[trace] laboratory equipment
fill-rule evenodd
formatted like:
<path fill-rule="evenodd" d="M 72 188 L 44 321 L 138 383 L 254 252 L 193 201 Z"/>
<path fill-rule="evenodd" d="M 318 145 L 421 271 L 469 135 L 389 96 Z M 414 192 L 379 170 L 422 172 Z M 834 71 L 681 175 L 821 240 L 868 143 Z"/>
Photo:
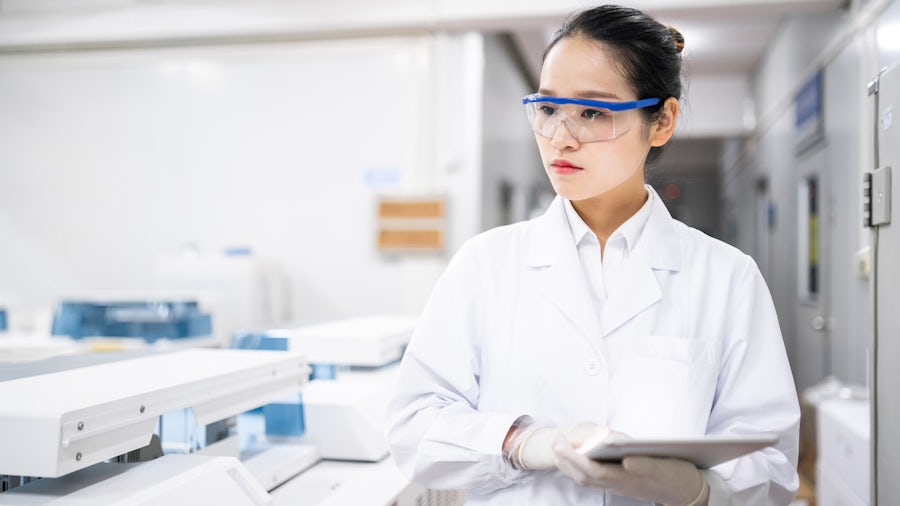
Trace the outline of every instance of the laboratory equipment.
<path fill-rule="evenodd" d="M 83 355 L 60 357 L 32 364 L 12 364 L 0 368 L 0 475 L 43 479 L 19 480 L 20 485 L 0 494 L 2 504 L 33 504 L 36 496 L 71 504 L 88 504 L 99 490 L 115 491 L 114 496 L 129 504 L 158 504 L 168 498 L 201 497 L 200 503 L 229 504 L 267 504 L 271 501 L 261 482 L 272 477 L 254 475 L 234 454 L 236 443 L 185 455 L 167 455 L 141 463 L 122 457 L 152 445 L 159 416 L 189 407 L 200 424 L 208 426 L 300 389 L 306 384 L 310 372 L 304 355 L 295 353 L 237 350 L 190 349 L 178 351 Z"/>
<path fill-rule="evenodd" d="M 377 462 L 389 455 L 384 435 L 383 415 L 393 387 L 397 364 L 414 330 L 418 318 L 404 315 L 368 315 L 296 327 L 240 333 L 234 336 L 232 346 L 238 348 L 301 350 L 308 357 L 315 373 L 300 397 L 284 398 L 265 407 L 267 435 L 277 437 L 295 437 L 298 442 L 316 447 L 323 459 Z"/>
<path fill-rule="evenodd" d="M 323 459 L 270 492 L 275 505 L 313 504 L 320 506 L 341 506 L 350 504 L 411 506 L 417 504 L 445 504 L 449 506 L 462 504 L 466 495 L 460 491 L 434 491 L 410 482 L 399 470 L 389 455 L 384 436 L 384 412 L 394 385 L 398 364 L 419 318 L 405 315 L 368 315 L 293 327 L 241 333 L 234 336 L 233 345 L 239 347 L 286 350 L 303 350 L 315 372 L 301 394 L 281 399 L 266 406 L 266 436 L 275 441 L 288 441 L 315 447 Z"/>
<path fill-rule="evenodd" d="M 321 506 L 342 506 L 351 505 L 380 506 L 413 506 L 428 505 L 461 506 L 465 499 L 465 491 L 439 490 L 427 490 L 422 486 L 408 481 L 397 468 L 392 459 L 387 458 L 375 463 L 331 460 L 324 460 L 285 484 L 270 492 L 274 506 L 292 506 L 298 504 L 307 504 Z"/>
<path fill-rule="evenodd" d="M 215 326 L 213 330 L 217 341 L 222 346 L 227 346 L 229 337 L 240 329 L 271 324 L 284 321 L 287 309 L 285 297 L 287 286 L 280 262 L 273 258 L 265 258 L 254 254 L 250 247 L 230 247 L 219 253 L 204 251 L 196 245 L 188 242 L 176 253 L 159 255 L 154 262 L 155 285 L 162 290 L 175 290 L 198 294 L 205 307 L 209 307 L 215 315 Z"/>
<path fill-rule="evenodd" d="M 212 332 L 212 320 L 210 314 L 201 311 L 197 302 L 193 300 L 149 300 L 64 300 L 58 303 L 53 316 L 52 335 L 66 335 L 78 340 L 88 337 L 114 337 L 141 338 L 148 343 L 153 343 L 160 339 L 168 339 L 173 340 L 209 336 Z"/>
<path fill-rule="evenodd" d="M 0 364 L 0 464 L 0 504 L 72 506 L 84 504 L 113 504 L 336 505 L 351 504 L 412 506 L 426 500 L 450 506 L 463 503 L 463 492 L 431 491 L 407 481 L 389 456 L 383 436 L 383 413 L 394 379 L 394 372 L 417 319 L 408 317 L 370 316 L 269 331 L 278 337 L 244 334 L 239 340 L 247 347 L 271 349 L 188 349 L 164 352 L 147 350 L 67 356 L 15 364 Z M 191 437 L 182 440 L 167 419 L 183 425 Z M 314 351 L 318 375 L 314 375 L 305 346 Z"/>
<path fill-rule="evenodd" d="M 10 332 L 0 336 L 0 364 L 7 363 L 29 362 L 61 355 L 69 355 L 83 352 L 84 348 L 78 342 L 66 337 L 44 335 L 22 334 Z"/>
<path fill-rule="evenodd" d="M 311 364 L 333 365 L 362 368 L 377 368 L 399 361 L 416 325 L 418 317 L 403 315 L 375 314 L 291 327 L 236 333 L 231 346 L 239 348 L 258 347 L 265 349 L 302 350 L 309 358 Z"/>
<path fill-rule="evenodd" d="M 227 457 L 168 455 L 151 461 L 135 464 L 101 463 L 52 480 L 45 479 L 33 481 L 24 486 L 0 494 L 0 505 L 17 506 L 43 504 L 80 506 L 85 505 L 117 505 L 142 506 L 198 504 L 211 504 L 231 506 L 269 505 L 273 503 L 266 491 L 236 459 Z"/>

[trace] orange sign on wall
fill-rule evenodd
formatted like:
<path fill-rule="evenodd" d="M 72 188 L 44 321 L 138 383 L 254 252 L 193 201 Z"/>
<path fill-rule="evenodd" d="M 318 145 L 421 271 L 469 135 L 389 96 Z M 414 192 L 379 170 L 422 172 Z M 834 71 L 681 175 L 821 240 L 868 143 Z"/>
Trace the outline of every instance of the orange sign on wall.
<path fill-rule="evenodd" d="M 443 250 L 445 241 L 445 203 L 442 197 L 417 198 L 413 197 L 382 197 L 378 204 L 378 227 L 377 242 L 379 250 L 387 252 L 434 252 Z"/>

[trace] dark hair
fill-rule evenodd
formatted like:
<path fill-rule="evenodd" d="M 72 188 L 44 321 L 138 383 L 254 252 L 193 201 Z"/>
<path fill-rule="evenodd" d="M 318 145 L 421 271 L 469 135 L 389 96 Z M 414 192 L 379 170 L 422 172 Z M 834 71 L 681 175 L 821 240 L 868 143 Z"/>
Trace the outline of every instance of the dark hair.
<path fill-rule="evenodd" d="M 681 52 L 684 47 L 684 38 L 677 30 L 663 25 L 643 12 L 635 9 L 612 5 L 605 5 L 578 12 L 568 19 L 556 33 L 544 52 L 544 58 L 561 39 L 579 36 L 602 43 L 609 48 L 623 73 L 635 92 L 637 99 L 660 98 L 659 104 L 641 110 L 647 123 L 658 117 L 664 101 L 670 97 L 681 100 L 683 89 L 681 77 L 682 63 Z M 661 154 L 661 148 L 653 147 L 646 161 L 655 161 Z"/>

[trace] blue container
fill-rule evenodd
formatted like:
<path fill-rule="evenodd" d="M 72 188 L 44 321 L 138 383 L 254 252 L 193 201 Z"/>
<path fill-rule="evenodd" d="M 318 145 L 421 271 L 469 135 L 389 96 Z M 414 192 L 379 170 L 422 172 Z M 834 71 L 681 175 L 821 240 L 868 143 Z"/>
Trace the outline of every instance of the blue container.
<path fill-rule="evenodd" d="M 0 331 L 5 331 L 8 329 L 7 316 L 6 310 L 2 308 L 0 308 Z"/>
<path fill-rule="evenodd" d="M 298 437 L 302 435 L 304 431 L 304 425 L 303 408 L 300 395 L 298 393 L 297 402 L 287 402 L 281 401 L 268 404 L 263 407 L 263 412 L 265 419 L 265 432 L 266 436 L 290 437 Z"/>
<path fill-rule="evenodd" d="M 201 313 L 197 303 L 193 301 L 182 302 L 152 301 L 126 302 L 98 302 L 64 301 L 58 304 L 54 314 L 51 333 L 55 335 L 66 335 L 76 339 L 93 336 L 140 338 L 151 344 L 159 339 L 178 339 L 212 335 L 211 316 L 207 313 Z"/>
<path fill-rule="evenodd" d="M 302 396 L 298 394 L 295 402 L 281 400 L 250 411 L 250 413 L 260 413 L 264 416 L 265 424 L 265 433 L 267 437 L 294 437 L 301 436 L 304 431 L 304 424 L 302 400 Z M 236 349 L 287 351 L 288 347 L 288 340 L 266 331 L 259 331 L 255 332 L 242 332 L 232 335 L 231 348 Z"/>
<path fill-rule="evenodd" d="M 230 348 L 235 349 L 271 350 L 278 351 L 287 351 L 287 340 L 283 338 L 273 337 L 264 332 L 242 332 L 233 334 Z"/>

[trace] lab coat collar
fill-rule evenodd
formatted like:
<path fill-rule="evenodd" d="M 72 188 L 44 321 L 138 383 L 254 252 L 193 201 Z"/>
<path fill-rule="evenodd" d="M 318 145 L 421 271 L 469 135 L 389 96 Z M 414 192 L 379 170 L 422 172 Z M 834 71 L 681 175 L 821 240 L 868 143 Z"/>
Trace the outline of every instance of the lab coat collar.
<path fill-rule="evenodd" d="M 654 201 L 648 190 L 648 197 L 643 206 L 614 231 L 607 240 L 607 244 L 615 238 L 622 238 L 625 242 L 625 248 L 630 252 L 637 242 L 649 218 Z M 577 245 L 588 237 L 595 243 L 597 242 L 596 236 L 584 222 L 569 199 L 562 199 L 566 215 L 574 241 Z"/>
<path fill-rule="evenodd" d="M 680 270 L 682 248 L 675 228 L 676 224 L 655 192 L 648 186 L 649 198 L 653 200 L 649 218 L 625 265 L 625 277 L 631 281 L 624 290 L 608 300 L 601 314 L 597 315 L 592 303 L 586 277 L 582 270 L 577 250 L 567 218 L 563 199 L 557 196 L 545 214 L 535 220 L 528 239 L 526 258 L 529 266 L 541 269 L 543 295 L 550 299 L 588 338 L 607 335 L 661 299 L 662 294 L 654 270 Z"/>
<path fill-rule="evenodd" d="M 647 184 L 648 199 L 651 200 L 650 215 L 638 238 L 630 248 L 644 257 L 651 268 L 678 271 L 681 266 L 681 246 L 675 229 L 676 223 L 653 188 Z M 556 196 L 546 212 L 534 220 L 533 230 L 529 237 L 526 258 L 527 264 L 532 267 L 550 266 L 557 262 L 564 249 L 575 247 L 572 243 L 572 234 L 566 214 L 565 202 L 562 197 Z"/>

